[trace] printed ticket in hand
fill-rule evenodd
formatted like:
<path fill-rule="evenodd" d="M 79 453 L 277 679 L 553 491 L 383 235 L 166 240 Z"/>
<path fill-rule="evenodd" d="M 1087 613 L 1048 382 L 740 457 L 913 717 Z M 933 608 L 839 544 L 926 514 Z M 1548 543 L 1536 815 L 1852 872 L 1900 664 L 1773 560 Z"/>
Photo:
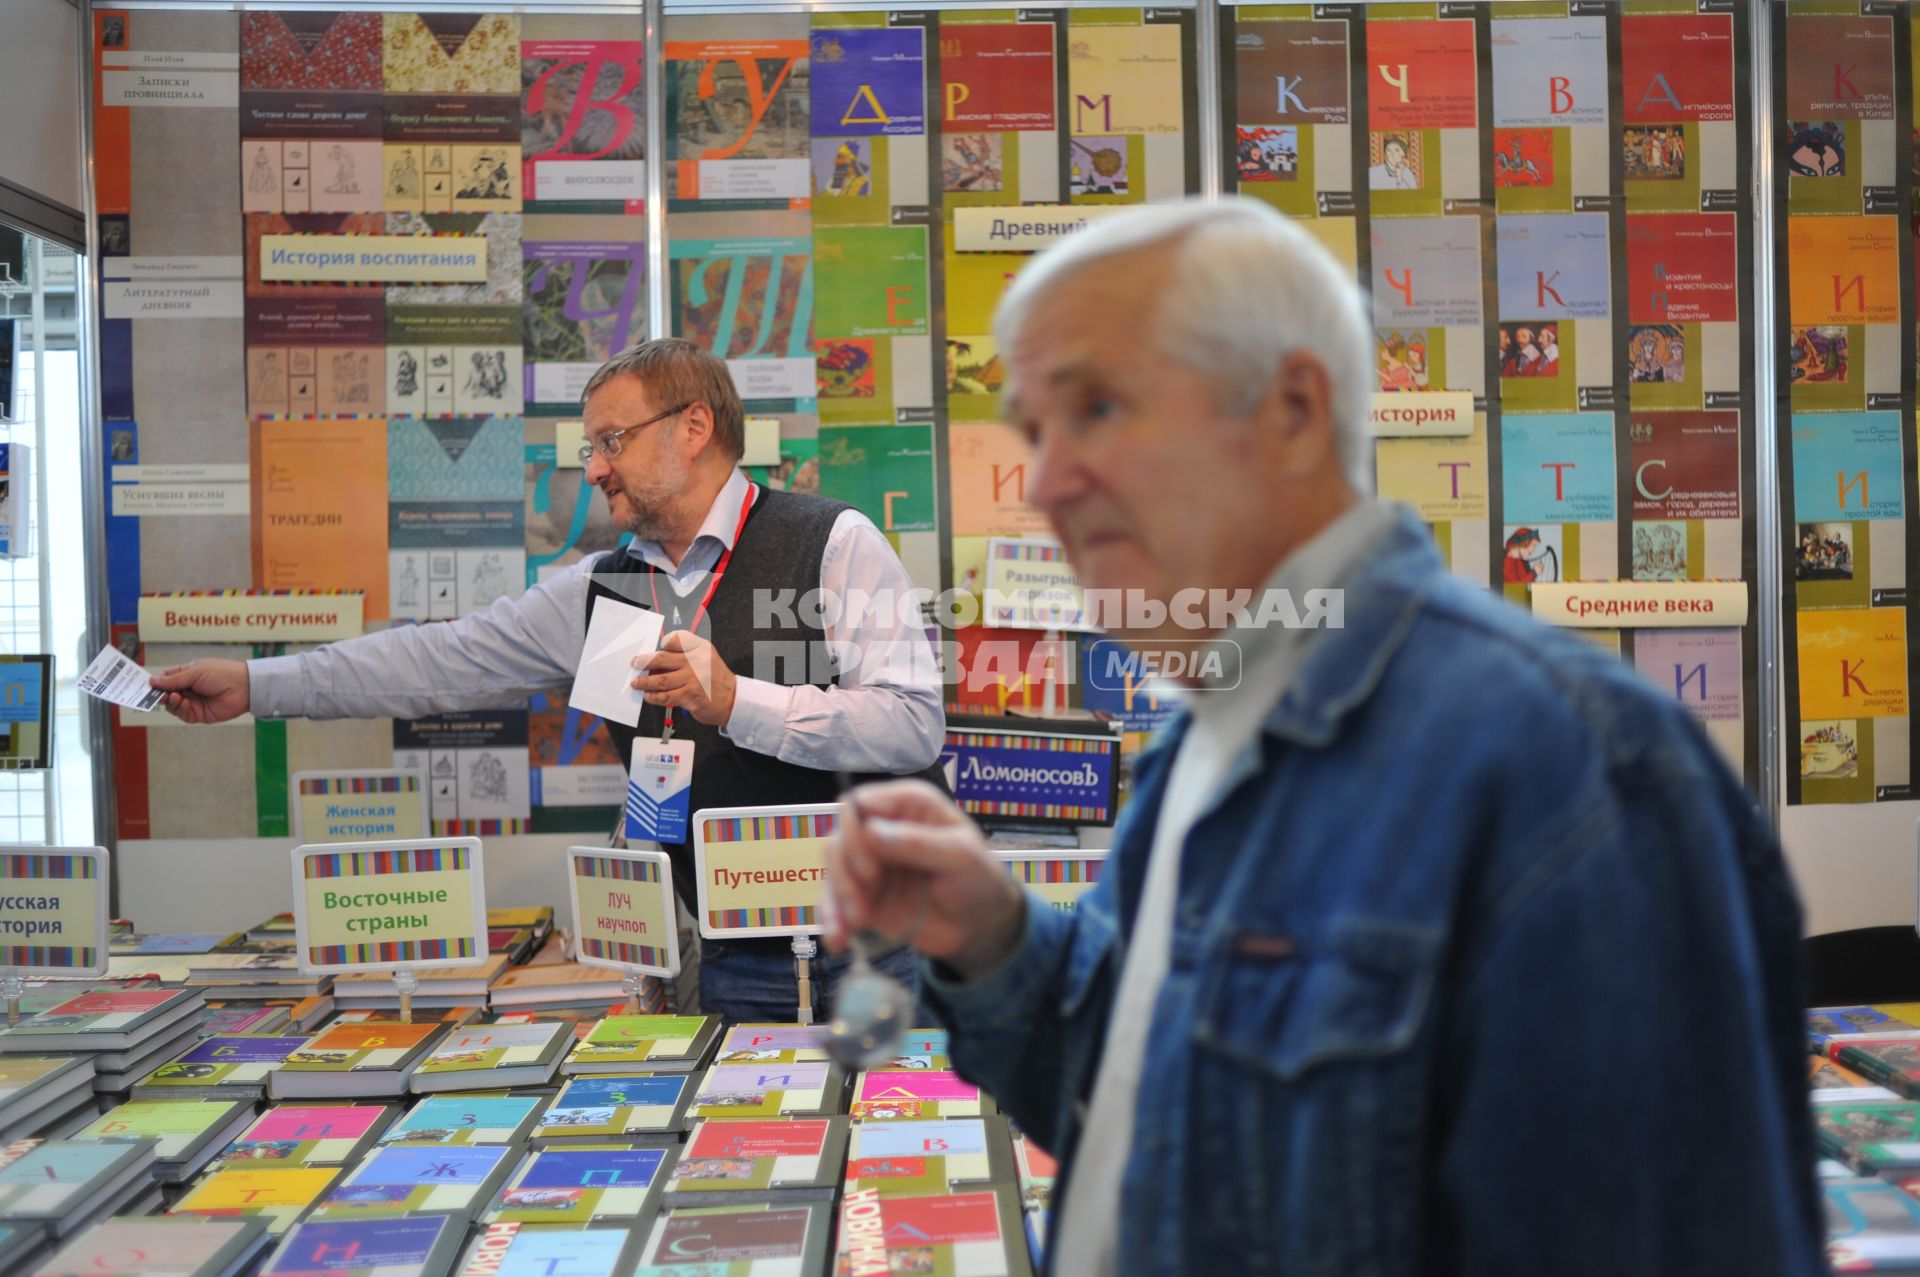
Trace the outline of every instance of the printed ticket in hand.
<path fill-rule="evenodd" d="M 166 694 L 150 685 L 150 677 L 147 671 L 111 645 L 102 650 L 79 676 L 78 685 L 82 693 L 122 706 L 141 711 L 150 711 Z"/>

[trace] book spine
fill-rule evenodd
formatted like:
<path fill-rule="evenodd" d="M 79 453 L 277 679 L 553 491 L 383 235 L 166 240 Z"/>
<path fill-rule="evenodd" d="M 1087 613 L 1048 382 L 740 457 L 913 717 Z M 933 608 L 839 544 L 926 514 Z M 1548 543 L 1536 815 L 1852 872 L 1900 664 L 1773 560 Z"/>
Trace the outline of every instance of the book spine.
<path fill-rule="evenodd" d="M 1870 1049 L 1851 1045 L 1841 1045 L 1835 1054 L 1835 1060 L 1875 1083 L 1882 1085 L 1910 1099 L 1920 1098 L 1920 1081 L 1903 1071 L 1896 1069 L 1877 1056 L 1870 1053 Z"/>

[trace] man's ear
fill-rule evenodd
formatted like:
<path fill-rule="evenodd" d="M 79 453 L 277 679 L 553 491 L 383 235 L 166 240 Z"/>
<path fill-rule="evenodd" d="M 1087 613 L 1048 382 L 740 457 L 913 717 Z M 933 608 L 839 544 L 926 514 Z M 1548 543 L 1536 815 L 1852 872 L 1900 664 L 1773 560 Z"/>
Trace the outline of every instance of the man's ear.
<path fill-rule="evenodd" d="M 1296 350 L 1284 356 L 1273 378 L 1265 406 L 1290 471 L 1312 471 L 1327 454 L 1335 453 L 1333 383 L 1323 362 L 1310 351 Z"/>
<path fill-rule="evenodd" d="M 703 401 L 695 401 L 679 416 L 679 426 L 689 459 L 699 459 L 716 443 L 715 421 L 710 407 Z"/>

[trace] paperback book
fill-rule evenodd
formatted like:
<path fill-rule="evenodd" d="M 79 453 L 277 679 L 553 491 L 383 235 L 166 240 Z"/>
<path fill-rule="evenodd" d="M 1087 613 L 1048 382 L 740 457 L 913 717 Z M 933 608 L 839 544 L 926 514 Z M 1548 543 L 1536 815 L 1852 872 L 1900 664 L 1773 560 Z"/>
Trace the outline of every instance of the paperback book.
<path fill-rule="evenodd" d="M 1015 1182 L 1011 1140 L 1004 1120 L 990 1117 L 935 1120 L 910 1120 L 855 1123 L 849 1145 L 845 1179 L 847 1192 L 871 1188 L 884 1196 L 944 1194 Z"/>
<path fill-rule="evenodd" d="M 850 1111 L 857 1120 L 870 1121 L 981 1116 L 998 1111 L 992 1099 L 951 1071 L 940 1070 L 888 1070 L 863 1072 L 858 1078 Z"/>
<path fill-rule="evenodd" d="M 684 1256 L 698 1256 L 704 1266 L 697 1271 L 736 1277 L 785 1277 L 789 1274 L 826 1272 L 832 1217 L 832 1204 L 823 1201 L 759 1204 L 677 1205 L 669 1201 L 645 1231 L 639 1272 L 649 1274 L 674 1272 Z M 937 1272 L 934 1268 L 899 1267 L 878 1272 Z M 971 1269 L 949 1268 L 948 1273 L 971 1273 Z"/>
<path fill-rule="evenodd" d="M 273 1074 L 268 1090 L 275 1099 L 348 1096 L 385 1097 L 405 1095 L 412 1071 L 433 1051 L 448 1030 L 441 1024 L 374 1023 L 338 1025 L 317 1035 Z"/>
<path fill-rule="evenodd" d="M 250 1122 L 252 1105 L 242 1101 L 134 1101 L 113 1108 L 77 1131 L 76 1138 L 90 1140 L 150 1140 L 155 1142 L 155 1179 L 175 1184 L 192 1178 Z"/>
<path fill-rule="evenodd" d="M 519 1146 L 466 1146 L 425 1148 L 403 1145 L 383 1145 L 376 1148 L 320 1200 L 311 1217 L 324 1220 L 393 1217 L 422 1213 L 451 1214 L 467 1217 L 484 1208 L 519 1161 L 523 1151 Z"/>
<path fill-rule="evenodd" d="M 652 1071 L 690 1071 L 703 1063 L 717 1037 L 720 1021 L 718 1016 L 652 1016 L 614 1015 L 603 1018 L 571 1052 L 562 1068 L 569 1074 L 633 1071 L 637 1066 Z"/>
<path fill-rule="evenodd" d="M 349 1105 L 315 1106 L 281 1105 L 266 1110 L 218 1155 L 217 1161 L 230 1164 L 245 1163 L 309 1166 L 355 1165 L 400 1110 L 385 1105 Z"/>
<path fill-rule="evenodd" d="M 316 1220 L 299 1223 L 290 1230 L 261 1271 L 261 1277 L 404 1277 L 445 1277 L 457 1258 L 466 1231 L 460 1218 L 448 1215 L 422 1215 L 409 1217 L 356 1220 Z"/>
<path fill-rule="evenodd" d="M 842 1199 L 837 1247 L 841 1273 L 965 1273 L 972 1277 L 1029 1277 L 1031 1270 L 1019 1209 L 1011 1185 L 988 1190 L 934 1196 L 885 1196 L 869 1188 L 846 1193 Z"/>
<path fill-rule="evenodd" d="M 829 1116 L 843 1111 L 846 1078 L 837 1064 L 805 1063 L 789 1065 L 715 1065 L 704 1074 L 688 1115 L 701 1118 Z"/>
<path fill-rule="evenodd" d="M 0 1150 L 0 1224 L 18 1228 L 42 1228 L 55 1238 L 70 1234 L 150 1184 L 156 1146 L 149 1140 L 99 1142 L 26 1140 Z"/>
<path fill-rule="evenodd" d="M 575 1043 L 569 1025 L 554 1023 L 519 1026 L 491 1025 L 457 1029 L 448 1033 L 415 1071 L 409 1082 L 414 1093 L 492 1089 L 543 1085 L 554 1077 L 564 1056 Z"/>
<path fill-rule="evenodd" d="M 198 1039 L 185 1052 L 150 1072 L 132 1089 L 134 1099 L 237 1099 L 258 1100 L 264 1097 L 271 1074 L 308 1043 L 306 1036 L 222 1036 Z"/>
<path fill-rule="evenodd" d="M 169 1210 L 172 1215 L 202 1215 L 218 1218 L 248 1218 L 262 1220 L 271 1236 L 279 1237 L 313 1206 L 342 1173 L 338 1167 L 287 1167 L 263 1168 L 242 1163 L 220 1166 L 199 1181 Z"/>

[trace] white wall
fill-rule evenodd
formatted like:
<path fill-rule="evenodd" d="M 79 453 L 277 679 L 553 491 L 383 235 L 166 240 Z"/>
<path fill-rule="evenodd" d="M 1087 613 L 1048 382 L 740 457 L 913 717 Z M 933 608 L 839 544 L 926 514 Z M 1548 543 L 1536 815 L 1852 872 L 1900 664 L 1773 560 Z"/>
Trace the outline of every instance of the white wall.
<path fill-rule="evenodd" d="M 1916 920 L 1916 822 L 1920 820 L 1920 802 L 1842 806 L 1824 805 L 1789 807 L 1782 813 L 1781 834 L 1806 913 L 1807 934 L 1893 924 L 1913 925 Z"/>
<path fill-rule="evenodd" d="M 0 178 L 78 211 L 84 208 L 81 115 L 81 14 L 68 0 L 0 0 L 0 112 L 8 122 L 0 131 Z"/>

